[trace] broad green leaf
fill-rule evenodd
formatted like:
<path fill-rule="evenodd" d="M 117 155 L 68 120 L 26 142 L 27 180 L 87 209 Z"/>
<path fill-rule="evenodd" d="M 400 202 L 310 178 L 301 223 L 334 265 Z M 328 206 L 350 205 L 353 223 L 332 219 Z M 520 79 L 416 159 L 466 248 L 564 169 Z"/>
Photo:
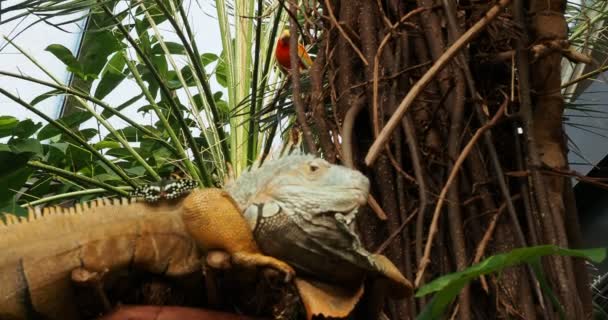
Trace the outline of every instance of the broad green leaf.
<path fill-rule="evenodd" d="M 97 135 L 97 129 L 91 128 L 87 128 L 85 129 L 81 130 L 77 133 L 85 140 L 89 140 Z"/>
<path fill-rule="evenodd" d="M 433 298 L 432 302 L 427 305 L 421 314 L 417 318 L 418 320 L 437 319 L 442 315 L 447 307 L 460 291 L 465 286 L 471 281 L 483 275 L 500 271 L 504 269 L 518 264 L 534 262 L 541 257 L 551 255 L 571 256 L 585 258 L 597 263 L 603 261 L 606 255 L 606 249 L 592 249 L 582 250 L 566 249 L 551 245 L 538 246 L 515 249 L 510 252 L 492 256 L 477 264 L 462 271 L 449 274 L 436 279 L 419 289 L 416 293 L 416 297 L 421 297 L 437 291 Z"/>
<path fill-rule="evenodd" d="M 13 133 L 14 128 L 19 124 L 19 120 L 17 118 L 10 116 L 0 116 L 0 138 L 3 137 L 11 136 Z"/>
<path fill-rule="evenodd" d="M 99 142 L 94 145 L 94 148 L 98 150 L 104 149 L 108 149 L 121 148 L 122 145 L 118 142 L 114 141 L 110 141 L 104 140 Z"/>
<path fill-rule="evenodd" d="M 150 26 L 145 18 L 141 20 L 137 19 L 135 21 L 135 26 L 139 41 L 138 41 L 141 48 L 146 54 L 146 55 L 150 55 L 151 53 L 151 43 L 150 38 L 147 31 L 148 27 Z"/>
<path fill-rule="evenodd" d="M 30 160 L 31 153 L 21 153 L 17 154 L 12 152 L 0 151 L 0 208 L 10 206 L 15 194 L 22 188 L 27 180 L 33 172 L 31 168 L 27 166 L 27 161 Z"/>
<path fill-rule="evenodd" d="M 126 172 L 131 174 L 135 176 L 144 176 L 146 172 L 145 168 L 141 166 L 137 166 L 133 167 L 130 167 L 125 169 Z"/>
<path fill-rule="evenodd" d="M 92 117 L 92 114 L 84 111 L 78 111 L 64 117 L 58 120 L 68 128 L 79 128 L 80 124 L 86 121 Z M 42 128 L 38 133 L 37 138 L 40 140 L 44 140 L 56 136 L 62 132 L 53 125 L 54 124 L 49 123 Z"/>
<path fill-rule="evenodd" d="M 185 55 L 186 53 L 185 47 L 180 43 L 171 42 L 165 41 L 165 44 L 170 54 L 172 54 Z M 159 42 L 152 47 L 151 53 L 154 54 L 159 54 L 163 55 L 165 54 Z"/>
<path fill-rule="evenodd" d="M 57 149 L 63 153 L 65 153 L 66 152 L 69 145 L 69 144 L 64 142 L 61 142 L 57 143 L 52 143 L 48 145 L 50 146 Z"/>
<path fill-rule="evenodd" d="M 39 123 L 33 123 L 35 122 L 30 119 L 26 119 L 18 123 L 17 125 L 13 130 L 13 136 L 23 139 L 31 137 L 36 131 L 42 127 L 42 123 L 38 122 Z"/>
<path fill-rule="evenodd" d="M 15 140 L 10 140 L 9 144 L 11 151 L 16 154 L 26 153 L 30 154 L 30 159 L 35 156 L 39 158 L 42 157 L 43 149 L 40 143 L 37 139 L 19 139 Z"/>
<path fill-rule="evenodd" d="M 119 148 L 115 149 L 111 149 L 106 152 L 106 155 L 122 159 L 132 159 L 133 157 L 131 153 L 127 150 L 122 148 Z M 133 148 L 137 151 L 138 148 Z"/>
<path fill-rule="evenodd" d="M 186 65 L 180 71 L 185 81 L 188 86 L 195 86 L 196 84 L 195 79 L 194 72 L 191 66 L 190 65 Z"/>
<path fill-rule="evenodd" d="M 0 203 L 0 207 L 1 205 L 5 206 L 0 208 L 0 212 L 6 213 L 10 213 L 19 216 L 27 216 L 27 209 L 23 208 L 15 201 L 15 197 L 12 197 L 7 201 L 3 203 Z"/>
<path fill-rule="evenodd" d="M 30 119 L 26 119 L 26 120 L 19 122 L 19 123 L 13 130 L 13 136 L 15 136 L 23 139 L 28 138 L 33 135 L 36 131 L 42 127 L 42 123 L 38 122 L 39 123 L 35 123 Z"/>
<path fill-rule="evenodd" d="M 34 98 L 30 103 L 33 106 L 49 98 L 55 97 L 58 95 L 64 94 L 65 92 L 66 91 L 55 89 L 54 89 L 40 95 Z"/>
<path fill-rule="evenodd" d="M 174 71 L 172 70 L 168 72 L 168 77 L 166 82 L 167 86 L 170 90 L 176 90 L 182 87 L 182 86 L 181 82 L 177 76 L 177 73 Z"/>
<path fill-rule="evenodd" d="M 82 65 L 78 61 L 71 51 L 64 46 L 59 44 L 52 44 L 47 47 L 46 51 L 50 52 L 67 66 L 67 70 L 77 75 L 81 78 L 86 80 L 89 76 L 95 78 L 96 74 L 86 75 Z"/>
<path fill-rule="evenodd" d="M 220 58 L 218 61 L 216 68 L 215 73 L 216 80 L 222 87 L 227 88 L 228 84 L 227 73 L 226 59 Z M 224 53 L 222 51 L 222 56 L 223 58 Z"/>
<path fill-rule="evenodd" d="M 116 111 L 120 111 L 138 101 L 143 97 L 143 93 L 141 93 L 126 101 L 113 109 Z M 101 114 L 103 118 L 107 119 L 113 116 L 113 115 L 114 114 L 107 110 L 104 110 Z"/>
<path fill-rule="evenodd" d="M 151 56 L 152 63 L 162 79 L 167 79 L 168 73 L 168 64 L 165 56 L 153 56 L 152 58 Z"/>
<path fill-rule="evenodd" d="M 121 178 L 115 175 L 104 173 L 96 175 L 93 178 L 96 180 L 103 182 L 114 181 L 121 181 Z"/>
<path fill-rule="evenodd" d="M 113 90 L 126 78 L 129 69 L 125 69 L 126 62 L 122 51 L 119 51 L 112 57 L 102 72 L 101 79 L 94 93 L 94 97 L 101 100 L 103 99 Z"/>
<path fill-rule="evenodd" d="M 201 61 L 204 67 L 218 60 L 219 58 L 216 54 L 210 53 L 205 53 L 201 55 Z"/>
<path fill-rule="evenodd" d="M 77 146 L 70 144 L 67 149 L 65 155 L 65 160 L 68 165 L 72 171 L 76 171 L 83 167 L 90 166 L 93 157 L 91 153 L 87 150 Z"/>
<path fill-rule="evenodd" d="M 82 62 L 83 72 L 96 78 L 100 73 L 108 61 L 108 57 L 113 53 L 121 50 L 123 46 L 118 38 L 109 30 L 105 30 L 101 31 L 88 32 L 89 39 L 87 45 L 87 50 L 81 55 L 80 60 Z"/>

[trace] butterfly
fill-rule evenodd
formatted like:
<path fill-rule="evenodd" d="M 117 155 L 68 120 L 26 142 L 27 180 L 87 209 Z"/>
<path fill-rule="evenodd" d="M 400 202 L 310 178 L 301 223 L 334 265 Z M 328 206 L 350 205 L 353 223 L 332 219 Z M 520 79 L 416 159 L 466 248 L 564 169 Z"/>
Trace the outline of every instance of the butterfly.
<path fill-rule="evenodd" d="M 187 194 L 192 190 L 198 187 L 198 183 L 196 181 L 188 179 L 180 179 L 176 180 L 161 180 L 160 182 L 156 183 L 139 186 L 130 192 L 129 197 L 142 198 L 147 202 L 156 202 L 160 200 L 170 200 L 175 199 L 183 195 Z"/>

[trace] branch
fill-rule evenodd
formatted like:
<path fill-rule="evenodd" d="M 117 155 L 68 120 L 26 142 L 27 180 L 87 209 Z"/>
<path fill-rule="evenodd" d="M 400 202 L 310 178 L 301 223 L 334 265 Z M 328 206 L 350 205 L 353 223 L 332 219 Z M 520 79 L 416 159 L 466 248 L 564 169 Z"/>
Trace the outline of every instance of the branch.
<path fill-rule="evenodd" d="M 461 166 L 468 155 L 472 150 L 478 140 L 482 137 L 485 132 L 495 126 L 498 121 L 504 113 L 509 100 L 505 100 L 493 118 L 486 124 L 478 129 L 463 150 L 454 164 L 449 176 L 440 194 L 436 205 L 431 224 L 423 256 L 420 262 L 419 270 L 416 277 L 415 283 L 418 287 L 426 268 L 430 262 L 430 253 L 433 239 L 438 230 L 438 225 L 440 213 L 448 190 L 456 177 Z"/>
<path fill-rule="evenodd" d="M 378 156 L 380 152 L 385 146 L 392 133 L 400 123 L 403 116 L 417 97 L 443 67 L 467 44 L 485 27 L 495 18 L 496 18 L 503 8 L 509 4 L 511 0 L 501 0 L 489 10 L 486 15 L 468 30 L 449 48 L 446 51 L 411 89 L 402 101 L 379 135 L 370 148 L 365 158 L 365 162 L 367 166 L 371 166 Z"/>

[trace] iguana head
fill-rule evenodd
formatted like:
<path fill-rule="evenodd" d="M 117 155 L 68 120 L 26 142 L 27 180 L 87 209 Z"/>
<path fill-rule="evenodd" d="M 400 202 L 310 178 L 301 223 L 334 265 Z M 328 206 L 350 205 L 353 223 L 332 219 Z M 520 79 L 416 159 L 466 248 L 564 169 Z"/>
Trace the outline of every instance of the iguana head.
<path fill-rule="evenodd" d="M 369 190 L 369 180 L 361 173 L 343 166 L 331 164 L 324 160 L 310 155 L 289 155 L 278 159 L 266 162 L 260 168 L 253 168 L 250 172 L 244 173 L 233 183 L 226 188 L 243 210 L 254 204 L 275 204 L 293 214 L 341 213 L 345 215 L 354 212 L 360 206 L 367 202 Z"/>

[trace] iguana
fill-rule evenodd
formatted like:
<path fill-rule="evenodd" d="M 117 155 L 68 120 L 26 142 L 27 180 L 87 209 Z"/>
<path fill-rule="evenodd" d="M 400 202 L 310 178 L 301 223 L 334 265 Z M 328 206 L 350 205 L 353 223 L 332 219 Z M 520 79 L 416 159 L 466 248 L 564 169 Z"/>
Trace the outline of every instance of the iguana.
<path fill-rule="evenodd" d="M 285 249 L 291 247 L 314 259 L 323 258 L 316 263 L 322 267 L 322 261 L 334 261 L 332 265 L 347 267 L 339 280 L 359 280 L 367 270 L 386 276 L 406 289 L 410 289 L 409 283 L 386 258 L 369 254 L 361 248 L 357 238 L 348 227 L 358 206 L 364 203 L 367 196 L 368 183 L 365 176 L 343 167 L 334 166 L 314 157 L 294 155 L 281 158 L 245 174 L 226 189 L 237 203 L 233 202 L 227 192 L 219 189 L 195 189 L 183 198 L 149 203 L 130 200 L 96 200 L 88 204 L 67 208 L 30 209 L 28 219 L 6 214 L 4 226 L 0 227 L 0 319 L 18 319 L 40 317 L 51 319 L 79 319 L 79 313 L 72 304 L 71 275 L 73 271 L 83 269 L 89 272 L 105 272 L 131 266 L 170 276 L 192 273 L 200 268 L 200 250 L 220 249 L 230 253 L 234 263 L 252 267 L 257 266 L 272 267 L 284 273 L 287 281 L 294 275 L 293 269 L 279 259 L 284 258 L 299 271 L 328 279 L 321 272 L 338 273 L 325 267 L 318 268 L 285 254 Z M 277 230 L 296 230 L 303 229 L 305 234 L 296 232 L 285 239 Z M 276 257 L 261 254 L 252 234 L 252 230 L 263 251 L 278 253 Z M 310 229 L 311 218 L 319 219 L 319 226 Z M 293 198 L 294 192 L 301 192 L 302 202 Z M 303 221 L 293 221 L 293 214 L 301 215 Z M 244 210 L 250 224 L 243 218 L 240 210 Z M 271 241 L 284 245 L 272 248 Z M 322 244 L 325 235 L 328 243 Z M 257 213 L 261 219 L 253 219 Z M 310 244 L 310 249 L 301 246 Z"/>
<path fill-rule="evenodd" d="M 243 174 L 235 181 L 227 185 L 226 189 L 238 204 L 253 231 L 254 237 L 262 252 L 286 262 L 296 269 L 297 275 L 307 275 L 326 282 L 344 285 L 357 286 L 366 275 L 373 274 L 385 277 L 391 281 L 393 296 L 402 297 L 412 292 L 412 285 L 386 257 L 371 253 L 364 249 L 354 230 L 354 221 L 359 207 L 367 202 L 369 190 L 369 180 L 361 173 L 343 166 L 333 165 L 322 159 L 309 155 L 294 155 L 265 163 L 262 167 Z"/>
<path fill-rule="evenodd" d="M 72 272 L 83 269 L 89 272 L 103 273 L 129 267 L 133 267 L 149 272 L 171 276 L 186 275 L 200 270 L 200 250 L 221 249 L 231 254 L 235 263 L 249 267 L 268 266 L 283 271 L 288 279 L 293 276 L 293 269 L 277 259 L 260 254 L 245 221 L 228 195 L 220 189 L 196 189 L 183 199 L 150 203 L 121 199 L 103 199 L 69 208 L 52 207 L 41 209 L 30 209 L 27 218 L 6 214 L 5 221 L 0 228 L 0 319 L 81 319 L 74 303 L 74 293 L 71 285 Z"/>

